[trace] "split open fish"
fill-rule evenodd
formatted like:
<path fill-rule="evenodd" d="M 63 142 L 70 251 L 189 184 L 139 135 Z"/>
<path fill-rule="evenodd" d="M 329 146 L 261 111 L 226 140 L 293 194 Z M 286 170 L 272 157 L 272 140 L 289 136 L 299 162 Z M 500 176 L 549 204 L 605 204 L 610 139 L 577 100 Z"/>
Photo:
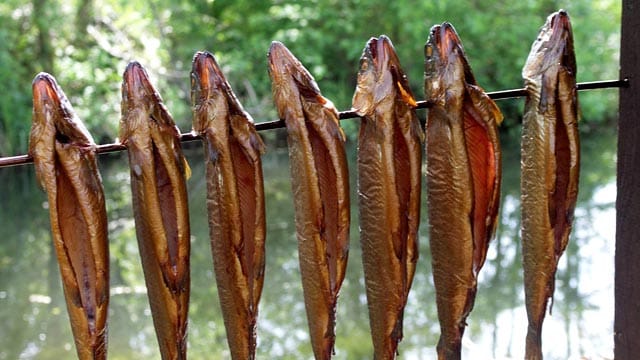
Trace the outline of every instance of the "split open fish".
<path fill-rule="evenodd" d="M 525 294 L 525 300 L 528 317 L 528 330 L 526 340 L 526 359 L 542 359 L 541 338 L 542 325 L 549 299 L 553 296 L 557 264 L 567 245 L 572 225 L 578 190 L 579 166 L 579 142 L 577 109 L 576 64 L 570 20 L 568 14 L 562 10 L 549 16 L 533 45 L 523 71 L 527 95 L 522 133 L 522 165 L 521 184 L 522 236 Z"/>
<path fill-rule="evenodd" d="M 79 359 L 106 359 L 107 347 L 107 308 L 109 300 L 109 260 L 106 210 L 102 183 L 96 160 L 96 146 L 91 136 L 75 113 L 64 93 L 50 74 L 40 73 L 33 80 L 33 122 L 30 135 L 29 152 L 33 158 L 37 177 L 41 186 L 47 192 L 53 241 L 59 265 L 69 317 Z"/>
<path fill-rule="evenodd" d="M 498 137 L 497 125 L 502 121 L 502 115 L 497 106 L 477 84 L 467 60 L 460 39 L 452 25 L 445 23 L 432 27 L 425 49 L 425 98 L 430 104 L 426 128 L 427 192 L 430 242 L 434 283 L 441 334 L 437 347 L 438 359 L 460 359 L 462 338 L 466 324 L 466 319 L 473 307 L 477 288 L 477 276 L 485 261 L 489 243 L 495 232 L 499 203 L 501 172 L 501 152 Z"/>
<path fill-rule="evenodd" d="M 302 282 L 312 348 L 316 359 L 330 359 L 333 352 L 335 339 L 335 317 L 338 294 L 344 278 L 348 258 L 350 213 L 348 170 L 344 146 L 345 137 L 339 125 L 338 112 L 332 103 L 322 96 L 314 78 L 282 43 L 273 42 L 268 52 L 269 66 L 274 100 L 280 117 L 285 122 L 288 134 L 291 175 Z"/>
<path fill-rule="evenodd" d="M 122 116 L 120 124 L 120 141 L 127 147 L 131 174 L 131 184 L 136 231 L 154 326 L 163 360 L 186 359 L 187 320 L 190 284 L 189 264 L 190 234 L 186 184 L 190 171 L 181 150 L 180 133 L 143 67 L 138 62 L 131 62 L 124 71 L 122 89 Z"/>
<path fill-rule="evenodd" d="M 421 165 L 422 157 L 422 131 L 415 110 L 416 103 L 391 41 L 385 35 L 368 40 L 361 57 L 356 89 L 353 98 L 353 109 L 362 117 L 358 142 L 358 178 L 361 245 L 371 332 L 374 350 L 374 359 L 392 359 L 396 358 L 398 343 L 402 340 L 403 314 L 414 275 L 418 256 L 418 230 L 420 215 Z"/>
<path fill-rule="evenodd" d="M 265 210 L 263 177 L 260 157 L 264 151 L 264 145 L 249 114 L 245 112 L 219 67 L 213 55 L 207 52 L 199 52 L 194 57 L 191 75 L 192 82 L 193 128 L 204 141 L 207 182 L 207 203 L 209 216 L 210 236 L 218 292 L 232 359 L 254 359 L 256 346 L 256 325 L 259 303 L 263 286 L 265 262 Z"/>

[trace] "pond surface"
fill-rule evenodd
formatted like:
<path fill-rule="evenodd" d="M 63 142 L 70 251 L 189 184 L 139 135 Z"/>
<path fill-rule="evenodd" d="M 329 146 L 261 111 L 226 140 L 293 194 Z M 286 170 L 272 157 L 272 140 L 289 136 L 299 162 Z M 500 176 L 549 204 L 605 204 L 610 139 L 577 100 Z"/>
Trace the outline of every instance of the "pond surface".
<path fill-rule="evenodd" d="M 543 340 L 547 359 L 613 358 L 613 306 L 615 206 L 615 165 L 616 143 L 614 130 L 599 129 L 582 133 L 582 165 L 579 201 L 574 228 L 567 251 L 560 261 L 552 315 L 546 315 Z M 0 220 L 0 359 L 75 359 L 75 351 L 63 297 L 56 259 L 52 248 L 45 194 L 37 186 L 32 165 L 1 169 Z M 469 318 L 463 345 L 463 359 L 519 359 L 523 358 L 526 327 L 519 230 L 519 134 L 503 131 L 504 170 L 500 222 L 496 239 L 491 243 L 487 261 L 481 273 L 475 308 Z M 267 265 L 258 326 L 258 359 L 308 359 L 312 357 L 308 340 L 298 263 L 293 210 L 286 147 L 271 146 L 263 159 L 267 210 Z M 128 164 L 125 154 L 110 154 L 99 157 L 108 208 L 111 263 L 111 297 L 109 315 L 109 359 L 159 359 L 138 253 L 131 207 Z M 201 144 L 194 142 L 185 144 L 185 151 L 194 174 L 188 182 L 192 236 L 192 278 L 188 354 L 191 359 L 229 359 L 225 332 L 219 306 L 210 252 L 205 201 L 206 186 Z M 355 140 L 350 140 L 348 149 L 351 180 L 352 218 L 350 256 L 347 273 L 338 304 L 336 359 L 370 359 L 372 353 L 358 233 Z M 439 333 L 427 235 L 426 196 L 423 188 L 420 236 L 420 258 L 404 321 L 404 339 L 400 345 L 400 359 L 433 359 Z M 284 134 L 278 129 L 275 138 Z"/>

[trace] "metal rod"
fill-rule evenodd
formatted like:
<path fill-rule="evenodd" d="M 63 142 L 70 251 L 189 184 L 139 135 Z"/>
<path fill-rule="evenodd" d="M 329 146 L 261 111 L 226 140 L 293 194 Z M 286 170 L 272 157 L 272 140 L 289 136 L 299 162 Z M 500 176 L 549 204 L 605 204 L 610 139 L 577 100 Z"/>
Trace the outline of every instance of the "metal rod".
<path fill-rule="evenodd" d="M 589 82 L 577 83 L 577 90 L 588 90 L 612 88 L 625 88 L 629 87 L 629 78 L 618 80 L 610 80 Z M 526 95 L 525 88 L 520 88 L 486 93 L 493 99 L 498 100 L 522 97 Z M 21 165 L 32 163 L 33 159 L 28 155 L 15 155 L 17 156 L 0 157 L 0 168 L 5 167 Z M 269 130 L 286 127 L 283 120 L 274 120 L 256 124 L 256 130 L 261 131 Z M 97 154 L 125 151 L 126 147 L 121 144 L 113 143 L 115 144 L 105 144 L 97 146 Z M 341 120 L 355 118 L 359 117 L 355 111 L 349 110 L 338 113 Z M 181 134 L 181 142 L 196 141 L 199 137 L 191 132 Z M 418 101 L 416 109 L 424 109 L 431 106 L 427 101 Z"/>

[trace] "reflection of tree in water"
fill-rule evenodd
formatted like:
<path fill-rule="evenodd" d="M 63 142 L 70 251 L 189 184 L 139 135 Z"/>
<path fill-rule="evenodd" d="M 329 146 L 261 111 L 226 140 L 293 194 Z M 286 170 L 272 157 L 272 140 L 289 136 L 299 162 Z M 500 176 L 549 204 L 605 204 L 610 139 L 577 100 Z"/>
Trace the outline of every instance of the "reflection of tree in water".
<path fill-rule="evenodd" d="M 58 266 L 52 249 L 48 213 L 43 207 L 46 197 L 37 187 L 32 166 L 0 169 L 0 179 L 4 189 L 0 209 L 0 227 L 5 235 L 0 243 L 0 326 L 0 358 L 16 358 L 28 353 L 43 359 L 73 358 L 75 352 L 61 289 Z M 258 358 L 295 359 L 311 357 L 298 263 L 288 158 L 286 147 L 270 147 L 263 159 L 267 213 L 267 265 L 258 325 Z M 112 293 L 109 317 L 109 357 L 115 359 L 158 358 L 157 345 L 149 311 L 132 219 L 128 165 L 124 154 L 100 156 L 109 219 Z M 469 327 L 464 336 L 472 342 L 482 342 L 494 350 L 494 355 L 520 357 L 523 350 L 513 346 L 523 340 L 514 338 L 515 329 L 499 329 L 505 322 L 498 317 L 514 318 L 524 303 L 520 242 L 519 175 L 519 130 L 509 129 L 502 136 L 504 160 L 501 215 L 496 239 L 490 245 L 488 261 L 482 271 L 475 307 L 468 321 Z M 583 269 L 597 265 L 584 258 L 580 250 L 589 241 L 597 222 L 598 211 L 614 205 L 594 203 L 593 194 L 615 177 L 615 135 L 613 130 L 598 129 L 597 133 L 586 130 L 582 142 L 582 169 L 576 227 L 558 272 L 553 317 L 562 319 L 566 333 L 578 334 L 585 344 L 593 332 L 584 330 L 585 311 L 598 307 L 579 286 Z M 197 142 L 184 145 L 194 176 L 188 181 L 192 238 L 192 282 L 189 331 L 189 355 L 195 358 L 228 359 L 225 332 L 219 306 L 211 256 L 206 211 L 206 190 L 201 146 Z M 368 359 L 372 354 L 357 222 L 358 214 L 354 141 L 349 141 L 348 152 L 351 184 L 352 219 L 350 255 L 346 278 L 338 302 L 336 359 Z M 427 235 L 426 202 L 423 196 L 422 221 L 420 232 L 420 257 L 413 286 L 405 312 L 404 340 L 400 344 L 401 357 L 431 358 L 439 335 Z M 583 348 L 583 344 L 568 341 L 566 349 L 550 349 L 555 357 L 573 355 Z"/>

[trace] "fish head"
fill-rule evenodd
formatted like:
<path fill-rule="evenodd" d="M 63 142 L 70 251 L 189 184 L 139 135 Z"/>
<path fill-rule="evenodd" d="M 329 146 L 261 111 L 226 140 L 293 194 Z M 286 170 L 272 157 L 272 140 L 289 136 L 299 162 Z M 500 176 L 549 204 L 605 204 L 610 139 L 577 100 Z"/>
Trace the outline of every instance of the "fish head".
<path fill-rule="evenodd" d="M 411 90 L 406 76 L 401 67 L 400 62 L 394 47 L 390 39 L 383 34 L 378 38 L 372 37 L 366 44 L 361 56 L 356 89 L 352 100 L 353 108 L 360 116 L 370 115 L 377 105 L 386 98 L 391 97 L 400 96 L 403 101 L 413 108 L 417 105 Z"/>
<path fill-rule="evenodd" d="M 523 78 L 528 79 L 532 79 L 542 74 L 548 69 L 553 66 L 559 65 L 565 68 L 575 76 L 577 71 L 573 40 L 572 29 L 569 16 L 567 12 L 563 10 L 559 11 L 549 15 L 538 36 L 532 47 L 522 73 Z"/>
<path fill-rule="evenodd" d="M 424 74 L 425 80 L 425 97 L 428 102 L 433 103 L 442 103 L 448 98 L 459 96 L 464 90 L 465 83 L 475 85 L 476 82 L 467 61 L 461 41 L 454 27 L 450 23 L 446 22 L 441 25 L 436 25 L 431 28 L 429 38 L 425 45 L 425 70 Z"/>
<path fill-rule="evenodd" d="M 213 54 L 206 52 L 197 52 L 194 56 L 192 63 L 191 78 L 191 98 L 193 107 L 200 106 L 211 99 L 219 95 L 224 91 L 226 81 Z"/>
<path fill-rule="evenodd" d="M 95 145 L 92 137 L 76 114 L 62 89 L 58 85 L 54 77 L 46 73 L 39 73 L 32 82 L 33 100 L 32 126 L 30 131 L 29 146 L 29 153 L 34 159 L 37 179 L 42 188 L 46 188 L 47 178 L 46 174 L 54 172 L 55 155 L 57 146 L 72 146 L 80 148 L 93 148 Z"/>
<path fill-rule="evenodd" d="M 136 61 L 132 61 L 127 66 L 123 75 L 122 92 L 122 110 L 124 111 L 130 109 L 149 109 L 155 101 L 155 97 L 160 97 L 151 83 L 147 71 L 141 64 Z"/>
<path fill-rule="evenodd" d="M 64 92 L 58 84 L 52 75 L 45 73 L 40 73 L 34 79 L 32 84 L 33 98 L 33 120 L 34 126 L 42 126 L 40 127 L 52 126 L 55 131 L 55 140 L 60 143 L 65 144 L 69 143 L 82 146 L 93 145 L 93 139 L 83 123 L 79 119 Z"/>
<path fill-rule="evenodd" d="M 136 130 L 148 126 L 147 122 L 151 121 L 163 127 L 176 127 L 172 117 L 164 105 L 161 97 L 151 82 L 147 72 L 143 66 L 135 60 L 128 64 L 123 75 L 121 108 L 122 114 L 120 125 L 120 139 L 125 142 L 128 137 Z M 179 133 L 177 128 L 174 130 Z"/>
<path fill-rule="evenodd" d="M 268 51 L 269 73 L 272 80 L 272 89 L 274 101 L 276 102 L 280 118 L 282 119 L 286 118 L 284 111 L 288 109 L 284 104 L 291 103 L 292 99 L 300 99 L 304 98 L 324 105 L 331 106 L 325 98 L 321 94 L 318 86 L 313 77 L 309 72 L 284 44 L 277 41 L 273 41 Z"/>
<path fill-rule="evenodd" d="M 198 133 L 202 133 L 211 128 L 226 132 L 228 121 L 228 117 L 232 115 L 239 115 L 248 119 L 252 122 L 251 117 L 246 113 L 237 99 L 226 79 L 215 58 L 210 52 L 198 52 L 194 57 L 192 64 L 191 79 L 191 97 L 193 109 L 193 129 Z"/>

